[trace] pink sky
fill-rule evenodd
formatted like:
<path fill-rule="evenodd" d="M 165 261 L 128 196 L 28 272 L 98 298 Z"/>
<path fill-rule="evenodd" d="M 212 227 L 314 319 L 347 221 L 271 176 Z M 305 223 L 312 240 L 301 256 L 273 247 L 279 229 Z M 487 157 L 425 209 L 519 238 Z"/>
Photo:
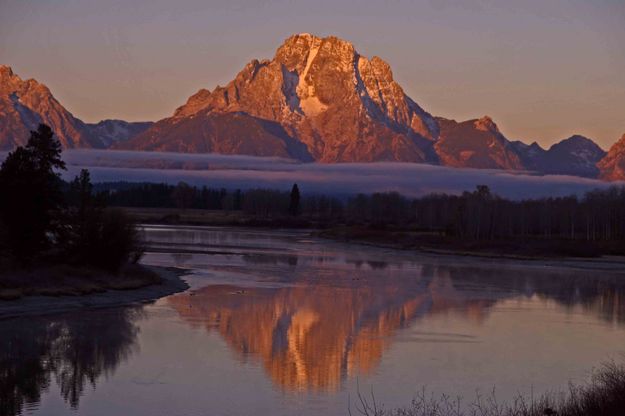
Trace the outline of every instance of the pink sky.
<path fill-rule="evenodd" d="M 583 1 L 579 0 L 471 1 L 386 1 L 276 1 L 120 0 L 0 0 L 0 63 L 9 65 L 23 78 L 33 77 L 49 86 L 56 97 L 79 118 L 91 122 L 106 118 L 134 120 L 155 120 L 169 115 L 195 91 L 228 83 L 251 58 L 271 58 L 282 41 L 293 33 L 308 32 L 322 36 L 333 34 L 353 42 L 359 52 L 367 56 L 378 55 L 390 63 L 395 76 L 410 97 L 433 114 L 460 120 L 490 114 L 509 139 L 536 140 L 546 146 L 578 132 L 595 140 L 606 149 L 625 132 L 625 2 L 621 0 Z"/>

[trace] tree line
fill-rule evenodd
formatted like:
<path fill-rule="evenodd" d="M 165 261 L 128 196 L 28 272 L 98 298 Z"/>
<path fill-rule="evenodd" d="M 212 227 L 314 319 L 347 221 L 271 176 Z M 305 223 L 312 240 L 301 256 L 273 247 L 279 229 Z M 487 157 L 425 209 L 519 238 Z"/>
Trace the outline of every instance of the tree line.
<path fill-rule="evenodd" d="M 235 211 L 257 219 L 277 219 L 291 217 L 322 227 L 341 224 L 396 228 L 405 231 L 426 232 L 467 241 L 493 241 L 515 239 L 527 239 L 619 242 L 625 240 L 625 187 L 613 187 L 588 192 L 582 196 L 575 196 L 517 200 L 503 198 L 491 192 L 487 186 L 480 185 L 473 191 L 458 195 L 432 194 L 417 198 L 409 198 L 395 192 L 359 194 L 344 198 L 326 195 L 301 193 L 296 183 L 290 191 L 265 189 L 235 190 L 194 186 L 181 182 L 176 185 L 165 184 L 116 182 L 92 185 L 88 171 L 82 171 L 78 177 L 67 184 L 60 179 L 60 172 L 65 169 L 60 146 L 49 127 L 42 125 L 33 133 L 27 144 L 10 153 L 0 167 L 0 260 L 8 254 L 19 262 L 25 262 L 42 254 L 55 254 L 72 262 L 119 269 L 125 262 L 135 260 L 142 254 L 136 229 L 124 212 L 106 207 L 149 207 Z"/>
<path fill-rule="evenodd" d="M 388 193 L 358 196 L 348 199 L 345 216 L 347 221 L 383 225 L 390 224 L 425 231 L 429 231 L 466 240 L 496 240 L 516 238 L 562 239 L 592 241 L 625 241 L 625 187 L 613 187 L 603 190 L 593 190 L 580 197 L 575 196 L 514 200 L 503 198 L 491 192 L 487 186 L 481 185 L 471 192 L 464 192 L 460 195 L 432 194 L 418 198 L 408 199 L 396 193 Z"/>
<path fill-rule="evenodd" d="M 432 194 L 417 198 L 408 198 L 396 192 L 359 194 L 346 198 L 323 195 L 301 195 L 297 186 L 297 206 L 293 208 L 294 189 L 290 192 L 265 189 L 231 190 L 192 186 L 182 182 L 176 185 L 146 183 L 138 184 L 119 182 L 98 185 L 102 196 L 112 206 L 185 208 L 233 211 L 239 211 L 257 218 L 272 218 L 291 215 L 323 225 L 342 223 L 350 225 L 392 226 L 417 231 L 428 231 L 465 240 L 495 240 L 515 238 L 565 239 L 585 241 L 625 241 L 625 186 L 591 191 L 580 197 L 574 196 L 516 200 L 503 198 L 493 193 L 487 186 L 478 185 L 475 190 L 458 195 Z"/>

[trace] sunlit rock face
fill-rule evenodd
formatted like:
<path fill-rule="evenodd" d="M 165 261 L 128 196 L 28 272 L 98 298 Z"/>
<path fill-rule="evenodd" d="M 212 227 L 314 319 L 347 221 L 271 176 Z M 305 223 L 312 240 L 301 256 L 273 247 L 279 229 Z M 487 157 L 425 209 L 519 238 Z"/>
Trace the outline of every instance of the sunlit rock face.
<path fill-rule="evenodd" d="M 103 147 L 101 143 L 91 134 L 88 128 L 83 122 L 76 118 L 57 101 L 46 86 L 32 79 L 23 80 L 13 72 L 11 68 L 0 64 L 0 150 L 10 150 L 16 146 L 25 144 L 29 137 L 31 130 L 36 130 L 38 124 L 43 123 L 50 125 L 64 148 L 80 148 Z"/>
<path fill-rule="evenodd" d="M 606 180 L 625 180 L 625 133 L 619 141 L 614 144 L 610 149 L 607 154 L 597 165 L 600 171 L 600 178 Z"/>
<path fill-rule="evenodd" d="M 520 170 L 524 167 L 515 149 L 499 130 L 497 126 L 490 117 L 486 116 L 480 119 L 461 122 L 439 118 L 440 136 L 435 145 L 436 152 L 440 159 L 442 165 L 455 167 L 463 167 Z"/>
<path fill-rule="evenodd" d="M 440 164 L 445 166 L 513 170 L 530 170 L 545 174 L 562 174 L 591 177 L 615 179 L 624 177 L 614 158 L 606 158 L 600 170 L 596 163 L 606 154 L 594 142 L 581 136 L 573 136 L 545 150 L 537 144 L 527 145 L 522 142 L 510 142 L 489 116 L 460 122 L 431 115 L 410 98 L 394 79 L 390 65 L 377 56 L 368 58 L 360 54 L 351 43 L 333 36 L 323 38 L 303 33 L 289 37 L 277 50 L 272 59 L 252 60 L 225 86 L 218 86 L 212 90 L 202 88 L 169 117 L 154 123 L 130 123 L 119 120 L 106 120 L 96 124 L 85 124 L 64 109 L 45 86 L 32 79 L 23 81 L 7 66 L 0 66 L 0 150 L 8 150 L 25 143 L 31 130 L 41 122 L 50 125 L 65 148 L 91 147 L 195 153 L 211 153 L 285 157 L 307 162 L 360 162 L 393 161 Z"/>
<path fill-rule="evenodd" d="M 431 144 L 438 136 L 438 124 L 432 117 L 407 96 L 395 81 L 389 65 L 378 57 L 370 59 L 360 55 L 350 43 L 335 37 L 320 38 L 309 34 L 299 34 L 289 38 L 278 49 L 273 60 L 251 61 L 226 87 L 218 87 L 211 91 L 203 89 L 194 95 L 169 118 L 160 121 L 152 128 L 123 147 L 150 150 L 159 150 L 177 148 L 183 151 L 218 151 L 224 153 L 237 153 L 285 156 L 327 162 L 380 161 L 409 161 L 413 162 L 436 161 L 436 157 L 431 150 Z M 220 134 L 220 130 L 235 130 L 230 119 L 223 114 L 238 114 L 238 134 L 234 136 Z M 248 141 L 259 140 L 267 144 L 260 147 L 244 143 L 246 136 Z M 209 131 L 202 130 L 205 124 L 217 126 Z M 267 126 L 258 126 L 257 119 L 265 120 Z M 299 148 L 293 143 L 302 143 L 304 147 Z"/>
<path fill-rule="evenodd" d="M 449 278 L 438 277 L 433 279 L 421 279 L 416 285 L 406 281 L 383 285 L 358 281 L 349 284 L 341 283 L 340 287 L 300 282 L 296 286 L 277 289 L 257 288 L 244 288 L 228 285 L 209 286 L 195 291 L 193 295 L 184 294 L 171 297 L 169 301 L 182 317 L 195 325 L 202 325 L 209 331 L 217 330 L 243 361 L 250 357 L 258 359 L 275 384 L 286 390 L 301 391 L 336 391 L 346 378 L 368 373 L 377 367 L 395 332 L 422 316 L 433 313 L 446 313 L 455 310 L 473 320 L 481 321 L 486 315 L 485 310 L 494 302 L 489 300 L 469 299 L 458 294 Z"/>
<path fill-rule="evenodd" d="M 304 161 L 343 162 L 399 161 L 435 163 L 449 166 L 517 170 L 532 169 L 531 161 L 524 163 L 525 150 L 509 142 L 490 117 L 461 122 L 433 117 L 411 99 L 394 79 L 390 65 L 378 57 L 368 58 L 359 54 L 351 43 L 333 36 L 322 38 L 307 33 L 290 36 L 279 48 L 272 60 L 252 60 L 228 85 L 211 90 L 201 89 L 176 110 L 173 116 L 157 122 L 152 128 L 127 143 L 119 144 L 120 149 L 160 150 L 290 157 Z"/>

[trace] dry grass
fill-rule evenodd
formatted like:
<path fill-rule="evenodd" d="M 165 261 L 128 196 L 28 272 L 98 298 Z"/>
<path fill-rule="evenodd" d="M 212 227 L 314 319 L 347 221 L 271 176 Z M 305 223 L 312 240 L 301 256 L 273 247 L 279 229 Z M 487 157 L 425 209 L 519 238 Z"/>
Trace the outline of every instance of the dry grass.
<path fill-rule="evenodd" d="M 120 290 L 134 289 L 160 283 L 161 279 L 156 273 L 140 265 L 128 265 L 118 274 L 110 273 L 97 269 L 67 265 L 51 265 L 49 266 L 41 266 L 25 270 L 5 270 L 0 275 L 0 300 L 7 300 L 17 299 L 26 296 L 40 295 L 45 296 L 75 296 L 106 291 L 111 289 Z"/>
<path fill-rule="evenodd" d="M 160 208 L 149 208 L 123 207 L 122 209 L 137 222 L 144 223 L 173 224 L 206 225 L 228 225 L 241 223 L 245 223 L 249 218 L 240 211 L 225 211 L 194 209 Z"/>
<path fill-rule="evenodd" d="M 623 248 L 620 243 L 600 241 L 590 242 L 561 239 L 519 238 L 496 240 L 464 240 L 436 232 L 426 231 L 406 230 L 395 227 L 351 226 L 342 226 L 323 230 L 317 233 L 319 237 L 346 242 L 353 242 L 362 243 L 385 247 L 428 252 L 438 254 L 450 254 L 483 257 L 495 257 L 515 259 L 544 259 L 568 257 L 573 258 L 596 258 L 604 255 L 623 255 Z"/>
<path fill-rule="evenodd" d="M 462 399 L 444 395 L 440 396 L 428 395 L 425 389 L 414 398 L 408 407 L 387 410 L 377 402 L 372 390 L 367 396 L 358 391 L 355 403 L 349 405 L 348 412 L 350 416 L 357 414 L 364 416 L 623 416 L 625 412 L 625 365 L 611 362 L 605 364 L 593 374 L 590 381 L 584 385 L 570 385 L 568 393 L 544 395 L 538 398 L 527 398 L 519 396 L 509 403 L 499 403 L 494 390 L 488 397 L 478 395 L 471 403 L 463 403 Z"/>

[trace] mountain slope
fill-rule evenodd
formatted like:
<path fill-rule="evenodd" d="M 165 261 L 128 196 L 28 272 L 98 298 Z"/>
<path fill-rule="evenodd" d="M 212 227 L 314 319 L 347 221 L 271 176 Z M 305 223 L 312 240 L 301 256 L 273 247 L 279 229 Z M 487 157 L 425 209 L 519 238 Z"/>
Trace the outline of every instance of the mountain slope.
<path fill-rule="evenodd" d="M 597 164 L 607 153 L 590 139 L 580 135 L 574 135 L 553 145 L 547 151 L 534 142 L 529 146 L 516 141 L 513 145 L 519 155 L 522 162 L 526 169 L 535 171 L 546 174 L 555 174 L 579 176 L 594 178 L 598 176 L 599 172 Z"/>
<path fill-rule="evenodd" d="M 34 80 L 23 81 L 6 66 L 0 66 L 0 150 L 11 149 L 27 140 L 30 131 L 42 122 L 50 125 L 65 148 L 88 147 L 199 153 L 213 153 L 287 157 L 303 161 L 336 162 L 367 162 L 382 161 L 421 162 L 457 167 L 536 171 L 540 173 L 597 177 L 601 168 L 601 178 L 622 178 L 619 149 L 611 150 L 608 155 L 592 141 L 582 136 L 572 136 L 546 150 L 536 143 L 509 142 L 489 116 L 460 122 L 431 115 L 408 96 L 394 79 L 390 66 L 379 57 L 367 58 L 359 54 L 351 43 L 332 36 L 321 38 L 306 33 L 291 36 L 279 47 L 271 60 L 252 60 L 224 87 L 217 86 L 213 91 L 201 89 L 169 117 L 156 122 L 131 123 L 120 120 L 105 120 L 95 124 L 86 124 L 71 114 L 53 97 L 48 88 Z"/>
<path fill-rule="evenodd" d="M 574 135 L 550 147 L 543 158 L 540 171 L 544 173 L 549 173 L 590 177 L 597 177 L 599 170 L 596 165 L 607 153 L 591 140 L 583 136 L 578 135 Z"/>
<path fill-rule="evenodd" d="M 92 136 L 105 147 L 109 147 L 114 143 L 126 141 L 145 131 L 152 126 L 153 122 L 129 122 L 122 120 L 114 120 L 108 119 L 95 123 L 86 124 Z"/>
<path fill-rule="evenodd" d="M 39 123 L 44 123 L 49 125 L 65 148 L 84 147 L 102 147 L 98 140 L 92 136 L 88 128 L 83 122 L 76 118 L 57 101 L 46 86 L 32 79 L 24 80 L 14 74 L 10 67 L 0 64 L 0 149 L 9 150 L 26 142 L 30 131 L 35 129 Z"/>
<path fill-rule="evenodd" d="M 457 167 L 463 167 L 519 170 L 524 168 L 519 156 L 510 142 L 502 135 L 497 126 L 490 117 L 486 116 L 480 119 L 461 122 L 439 118 L 440 136 L 434 147 L 442 165 Z"/>
<path fill-rule="evenodd" d="M 321 38 L 308 34 L 290 36 L 277 50 L 273 60 L 253 60 L 225 87 L 218 86 L 212 91 L 202 88 L 168 118 L 161 120 L 144 133 L 125 143 L 117 144 L 117 148 L 142 150 L 167 149 L 172 151 L 195 152 L 213 151 L 259 155 L 274 154 L 324 162 L 357 162 L 392 161 L 441 163 L 448 166 L 482 168 L 525 169 L 515 148 L 503 135 L 489 117 L 461 122 L 433 117 L 411 99 L 394 79 L 390 66 L 377 56 L 369 59 L 359 54 L 351 43 L 334 37 Z M 305 158 L 298 149 L 297 156 L 284 145 L 280 151 L 276 148 L 265 150 L 255 142 L 255 123 L 240 124 L 237 129 L 219 123 L 232 123 L 234 118 L 217 116 L 236 113 L 241 121 L 244 115 L 279 125 L 290 139 L 305 146 Z M 237 132 L 236 137 L 215 134 L 225 130 Z M 246 128 L 252 129 L 247 135 Z"/>
<path fill-rule="evenodd" d="M 376 56 L 370 60 L 358 54 L 351 44 L 335 37 L 319 38 L 306 33 L 289 37 L 278 50 L 272 60 L 252 60 L 226 87 L 218 87 L 211 92 L 203 88 L 193 96 L 169 118 L 159 121 L 149 130 L 121 147 L 145 150 L 144 144 L 159 131 L 168 131 L 169 140 L 178 145 L 167 145 L 170 149 L 191 152 L 203 151 L 193 145 L 201 137 L 214 143 L 225 138 L 208 137 L 201 124 L 187 122 L 194 117 L 215 121 L 216 114 L 239 113 L 279 124 L 288 136 L 304 144 L 308 153 L 314 160 L 326 162 L 376 161 L 381 160 L 423 162 L 437 160 L 431 149 L 431 142 L 438 137 L 438 125 L 434 118 L 408 97 L 394 80 L 389 65 Z M 249 143 L 238 148 L 258 154 L 254 145 Z"/>
<path fill-rule="evenodd" d="M 599 174 L 599 178 L 605 180 L 625 180 L 625 133 L 609 150 L 607 154 L 597 165 L 600 172 Z"/>
<path fill-rule="evenodd" d="M 535 171 L 540 171 L 540 167 L 544 153 L 547 151 L 544 149 L 535 141 L 530 144 L 529 145 L 521 141 L 514 141 L 510 143 L 517 154 L 522 164 L 526 170 Z"/>
<path fill-rule="evenodd" d="M 233 113 L 200 113 L 191 117 L 172 120 L 168 119 L 157 123 L 147 131 L 128 142 L 120 142 L 115 147 L 119 149 L 138 148 L 143 150 L 200 153 L 241 154 L 263 156 L 275 156 L 299 159 L 303 161 L 312 161 L 311 157 L 303 144 L 290 137 L 278 123 L 273 122 L 254 117 L 242 112 Z"/>

